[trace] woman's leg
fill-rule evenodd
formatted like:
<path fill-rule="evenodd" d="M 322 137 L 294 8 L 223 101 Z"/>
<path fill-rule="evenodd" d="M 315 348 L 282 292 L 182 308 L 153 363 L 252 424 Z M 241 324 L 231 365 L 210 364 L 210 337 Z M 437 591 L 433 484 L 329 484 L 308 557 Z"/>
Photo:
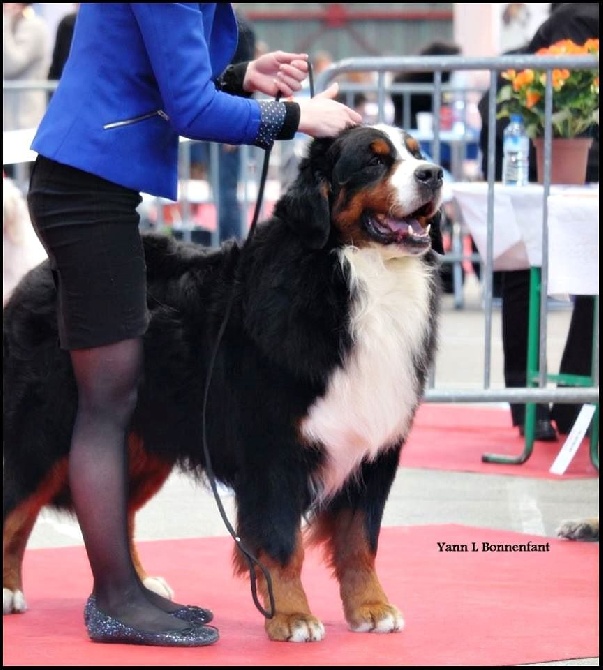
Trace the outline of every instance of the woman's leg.
<path fill-rule="evenodd" d="M 527 358 L 529 325 L 530 269 L 501 272 L 501 313 L 504 379 L 506 388 L 525 388 L 527 384 Z M 536 405 L 536 425 L 535 440 L 553 441 L 557 437 L 554 429 L 550 422 L 550 413 L 548 404 L 541 403 Z M 525 416 L 525 403 L 510 403 L 512 424 L 523 431 Z"/>
<path fill-rule="evenodd" d="M 142 340 L 131 339 L 107 346 L 72 351 L 71 356 L 78 389 L 78 410 L 73 432 L 69 466 L 71 491 L 78 520 L 81 527 L 94 581 L 94 591 L 99 609 L 127 625 L 151 632 L 183 629 L 190 625 L 152 604 L 134 569 L 130 555 L 127 531 L 127 501 L 128 497 L 126 431 L 135 404 L 142 361 Z M 174 604 L 166 600 L 167 607 L 176 608 Z"/>
<path fill-rule="evenodd" d="M 505 271 L 502 276 L 502 299 L 501 312 L 503 359 L 505 386 L 509 388 L 521 388 L 526 386 L 527 378 L 528 317 L 529 307 L 529 270 Z M 526 406 L 522 403 L 510 403 L 512 422 L 514 426 L 523 426 Z"/>
<path fill-rule="evenodd" d="M 142 336 L 148 323 L 146 307 L 146 269 L 137 211 L 140 195 L 80 171 L 37 157 L 28 195 L 28 203 L 34 227 L 48 253 L 57 286 L 57 322 L 61 346 L 70 352 L 78 393 L 78 406 L 72 434 L 69 468 L 69 477 L 75 511 L 82 530 L 94 581 L 95 602 L 100 611 L 131 627 L 150 633 L 190 628 L 190 621 L 169 613 L 183 607 L 148 591 L 140 581 L 131 557 L 128 533 L 128 471 L 126 439 L 131 416 L 135 406 L 143 362 Z M 97 629 L 106 626 L 102 620 Z"/>
<path fill-rule="evenodd" d="M 594 313 L 595 298 L 591 296 L 575 296 L 573 309 L 567 337 L 560 364 L 560 374 L 570 374 L 584 376 L 590 376 L 592 372 L 592 364 Z M 552 415 L 561 434 L 568 434 L 573 426 L 581 409 L 582 404 L 558 403 L 552 406 Z"/>

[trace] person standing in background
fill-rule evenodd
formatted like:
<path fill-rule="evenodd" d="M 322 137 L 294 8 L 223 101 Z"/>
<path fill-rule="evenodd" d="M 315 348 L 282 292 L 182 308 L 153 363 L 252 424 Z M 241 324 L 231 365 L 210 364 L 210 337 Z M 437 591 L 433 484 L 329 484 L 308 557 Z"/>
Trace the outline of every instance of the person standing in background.
<path fill-rule="evenodd" d="M 214 195 L 217 206 L 218 238 L 220 243 L 230 239 L 242 240 L 244 236 L 244 228 L 242 218 L 242 208 L 238 198 L 238 185 L 242 170 L 241 162 L 242 151 L 240 146 L 228 144 L 218 144 L 217 165 L 212 162 L 211 144 L 206 142 L 191 142 L 190 147 L 190 176 L 194 179 L 208 179 L 213 183 L 213 170 L 217 171 L 216 179 L 217 191 Z M 236 51 L 230 65 L 253 60 L 256 56 L 256 36 L 252 26 L 236 3 L 233 2 L 239 34 Z"/>
<path fill-rule="evenodd" d="M 61 76 L 70 51 L 77 14 L 79 7 L 79 3 L 73 3 L 74 10 L 64 15 L 57 25 L 51 61 L 47 77 L 49 81 L 58 82 Z M 49 101 L 52 96 L 53 91 L 48 91 L 48 97 Z"/>
<path fill-rule="evenodd" d="M 520 388 L 527 386 L 528 319 L 530 286 L 530 269 L 500 272 L 501 302 L 502 340 L 505 387 Z M 550 14 L 537 30 L 528 44 L 507 52 L 507 54 L 534 54 L 541 48 L 545 48 L 562 39 L 570 39 L 579 44 L 591 38 L 599 38 L 599 7 L 597 3 L 551 3 Z M 592 337 L 594 321 L 594 296 L 575 296 L 569 329 L 560 365 L 560 374 L 590 375 L 592 362 Z M 536 404 L 536 416 L 535 439 L 541 441 L 554 441 L 558 439 L 557 432 L 564 435 L 570 432 L 581 406 L 559 402 L 550 409 L 548 404 Z M 480 144 L 482 155 L 482 173 L 486 177 L 489 127 L 488 122 L 488 92 L 480 100 L 478 107 L 482 121 Z M 595 126 L 592 146 L 588 160 L 586 182 L 599 182 L 599 164 L 598 159 L 599 147 L 598 126 Z M 509 121 L 500 118 L 495 124 L 495 181 L 500 181 L 502 168 L 502 133 Z M 513 402 L 510 406 L 512 423 L 524 435 L 525 404 Z M 530 181 L 536 182 L 536 163 L 534 147 L 531 143 L 530 154 Z M 502 78 L 498 75 L 497 86 L 501 86 Z"/>
<path fill-rule="evenodd" d="M 417 114 L 423 112 L 433 112 L 433 93 L 429 91 L 416 91 L 408 93 L 393 93 L 391 97 L 394 109 L 394 125 L 408 129 L 418 127 Z M 418 56 L 455 56 L 461 54 L 461 48 L 458 44 L 439 41 L 432 41 L 419 51 Z M 435 77 L 432 71 L 419 72 L 405 71 L 395 75 L 391 83 L 396 84 L 408 84 L 433 85 Z M 410 110 L 410 126 L 405 124 L 404 111 L 404 100 L 410 94 L 409 106 Z M 442 71 L 442 84 L 448 84 L 453 73 L 449 71 Z"/>
<path fill-rule="evenodd" d="M 551 15 L 537 30 L 528 47 L 530 53 L 535 53 L 541 48 L 546 47 L 562 39 L 570 39 L 581 45 L 588 39 L 599 39 L 600 24 L 598 3 L 551 3 Z M 590 376 L 592 368 L 594 314 L 596 297 L 589 295 L 574 295 L 572 315 L 559 369 L 560 374 Z M 570 432 L 581 409 L 581 404 L 558 403 L 551 406 L 551 415 L 559 433 L 565 435 Z M 586 172 L 586 183 L 599 183 L 599 126 L 597 122 L 592 128 L 593 141 L 588 156 Z"/>
<path fill-rule="evenodd" d="M 3 3 L 3 78 L 5 82 L 13 82 L 30 80 L 42 80 L 46 78 L 48 39 L 49 30 L 45 18 L 36 14 L 30 3 Z M 13 178 L 19 174 L 16 164 L 3 165 L 3 304 L 7 300 L 14 288 L 26 272 L 43 260 L 46 254 L 32 228 L 22 188 Z M 3 90 L 3 131 L 22 130 L 36 127 L 41 119 L 46 108 L 46 96 L 43 90 L 27 90 L 19 91 Z M 29 171 L 29 166 L 24 163 L 25 170 Z"/>
<path fill-rule="evenodd" d="M 242 150 L 240 146 L 229 144 L 219 144 L 218 149 L 218 230 L 219 242 L 221 243 L 229 239 L 242 240 L 246 232 L 242 217 L 243 213 L 241 204 L 238 198 L 238 186 L 242 171 Z M 256 35 L 251 24 L 240 10 L 237 5 L 234 5 L 239 34 L 236 50 L 231 65 L 253 60 L 256 52 Z"/>
<path fill-rule="evenodd" d="M 49 40 L 48 27 L 44 19 L 36 14 L 31 3 L 3 3 L 3 80 L 10 82 L 33 80 L 37 81 L 46 80 L 48 65 L 47 55 Z M 44 90 L 24 90 L 19 92 L 5 91 L 3 97 L 3 130 L 36 128 L 46 110 L 46 98 Z"/>
<path fill-rule="evenodd" d="M 33 10 L 32 3 L 3 3 L 3 79 L 4 83 L 46 80 L 48 65 L 49 31 L 46 21 Z M 3 90 L 3 131 L 36 128 L 46 110 L 47 98 L 44 90 Z M 12 177 L 15 173 L 14 165 L 4 165 L 4 173 Z"/>

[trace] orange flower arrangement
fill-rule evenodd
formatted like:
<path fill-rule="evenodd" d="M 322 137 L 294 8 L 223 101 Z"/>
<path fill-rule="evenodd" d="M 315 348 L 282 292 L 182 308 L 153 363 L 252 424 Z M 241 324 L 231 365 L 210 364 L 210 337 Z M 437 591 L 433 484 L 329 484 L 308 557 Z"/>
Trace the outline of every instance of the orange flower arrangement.
<path fill-rule="evenodd" d="M 572 70 L 561 68 L 552 70 L 553 101 L 552 120 L 553 137 L 570 138 L 588 134 L 599 121 L 599 69 L 576 69 Z M 499 104 L 497 118 L 503 118 L 515 113 L 522 114 L 528 135 L 533 138 L 544 136 L 546 71 L 527 69 L 521 71 L 509 70 L 501 74 L 509 83 L 500 88 L 497 100 Z M 547 48 L 540 49 L 536 54 L 542 56 L 599 55 L 599 39 L 590 39 L 580 46 L 569 40 L 562 40 Z"/>

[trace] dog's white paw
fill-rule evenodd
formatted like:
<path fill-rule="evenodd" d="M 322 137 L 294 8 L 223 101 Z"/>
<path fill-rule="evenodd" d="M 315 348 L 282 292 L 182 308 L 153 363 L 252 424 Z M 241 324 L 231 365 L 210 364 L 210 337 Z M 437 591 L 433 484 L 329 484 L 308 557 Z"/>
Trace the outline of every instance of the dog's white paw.
<path fill-rule="evenodd" d="M 373 611 L 369 608 L 363 608 L 360 612 L 356 614 L 355 621 L 349 623 L 350 630 L 354 632 L 388 633 L 397 632 L 403 630 L 405 623 L 402 615 L 398 609 L 389 604 L 384 610 L 381 606 L 378 610 Z"/>
<path fill-rule="evenodd" d="M 266 621 L 265 626 L 267 632 L 270 639 L 274 641 L 293 642 L 315 642 L 323 640 L 325 636 L 324 624 L 311 614 L 277 614 L 271 619 Z"/>
<path fill-rule="evenodd" d="M 160 576 L 147 576 L 143 582 L 145 587 L 161 596 L 165 597 L 173 601 L 175 593 L 164 578 Z"/>
<path fill-rule="evenodd" d="M 12 591 L 9 589 L 3 587 L 3 614 L 22 613 L 27 610 L 27 604 L 23 592 L 18 590 Z"/>
<path fill-rule="evenodd" d="M 307 621 L 301 622 L 293 626 L 291 632 L 290 642 L 314 642 L 323 640 L 325 636 L 325 631 L 323 623 L 315 619 L 315 621 Z"/>

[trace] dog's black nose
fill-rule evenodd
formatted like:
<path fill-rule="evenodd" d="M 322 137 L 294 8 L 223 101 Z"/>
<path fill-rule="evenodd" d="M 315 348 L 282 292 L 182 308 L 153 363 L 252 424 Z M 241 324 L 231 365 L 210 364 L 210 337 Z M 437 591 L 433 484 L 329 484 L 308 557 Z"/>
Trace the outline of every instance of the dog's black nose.
<path fill-rule="evenodd" d="M 435 189 L 441 187 L 443 183 L 443 168 L 436 165 L 427 164 L 417 168 L 414 174 L 416 180 L 420 183 L 432 189 Z"/>

